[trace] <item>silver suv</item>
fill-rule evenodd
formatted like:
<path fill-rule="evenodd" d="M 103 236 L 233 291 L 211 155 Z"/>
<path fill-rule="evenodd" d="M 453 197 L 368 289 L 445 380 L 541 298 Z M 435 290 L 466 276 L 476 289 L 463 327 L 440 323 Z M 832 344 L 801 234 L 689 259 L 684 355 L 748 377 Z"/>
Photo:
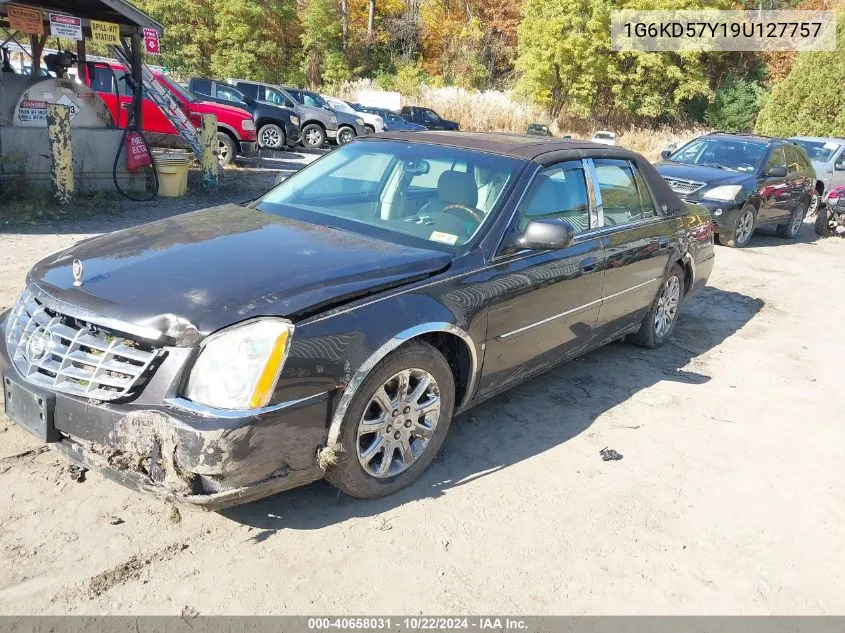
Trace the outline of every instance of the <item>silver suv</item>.
<path fill-rule="evenodd" d="M 827 137 L 793 137 L 788 140 L 802 147 L 806 152 L 815 170 L 817 179 L 816 186 L 816 193 L 808 210 L 808 216 L 818 210 L 819 202 L 826 203 L 828 193 L 835 187 L 845 185 L 845 138 Z"/>

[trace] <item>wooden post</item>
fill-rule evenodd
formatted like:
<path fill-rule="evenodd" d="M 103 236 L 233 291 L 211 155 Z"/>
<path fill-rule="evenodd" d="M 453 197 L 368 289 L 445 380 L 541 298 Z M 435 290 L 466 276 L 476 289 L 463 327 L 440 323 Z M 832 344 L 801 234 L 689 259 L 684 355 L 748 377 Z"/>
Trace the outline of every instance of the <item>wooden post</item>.
<path fill-rule="evenodd" d="M 74 192 L 74 178 L 71 139 L 70 114 L 70 107 L 59 104 L 47 104 L 46 113 L 48 138 L 51 151 L 51 173 L 54 191 L 56 197 L 60 204 L 66 204 L 72 200 Z"/>
<path fill-rule="evenodd" d="M 41 58 L 47 39 L 47 35 L 37 36 L 39 35 L 30 35 L 31 63 L 32 70 L 31 75 L 33 77 L 39 77 L 41 68 Z"/>
<path fill-rule="evenodd" d="M 77 41 L 77 59 L 78 57 L 77 69 L 79 80 L 83 85 L 87 85 L 87 65 L 86 44 L 84 39 Z"/>
<path fill-rule="evenodd" d="M 130 54 L 131 69 L 132 75 L 136 82 L 136 84 L 143 94 L 143 80 L 142 65 L 141 48 L 143 44 L 142 39 L 140 34 L 136 32 L 131 35 Z M 135 109 L 133 113 L 135 129 L 139 131 L 143 131 L 142 108 L 142 99 L 135 100 Z"/>
<path fill-rule="evenodd" d="M 203 171 L 203 186 L 207 188 L 216 188 L 218 184 L 218 176 L 219 166 L 217 152 L 218 141 L 217 140 L 217 117 L 213 114 L 203 114 L 201 119 L 200 142 L 202 149 L 202 154 L 201 163 Z"/>

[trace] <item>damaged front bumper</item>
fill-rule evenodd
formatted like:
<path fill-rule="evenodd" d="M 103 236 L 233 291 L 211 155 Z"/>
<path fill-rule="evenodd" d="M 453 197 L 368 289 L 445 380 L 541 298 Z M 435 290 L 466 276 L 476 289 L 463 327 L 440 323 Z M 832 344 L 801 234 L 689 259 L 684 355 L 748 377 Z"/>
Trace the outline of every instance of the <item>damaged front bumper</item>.
<path fill-rule="evenodd" d="M 140 397 L 129 402 L 100 402 L 48 390 L 28 382 L 10 361 L 5 334 L 0 326 L 0 362 L 7 415 L 21 426 L 47 441 L 48 445 L 79 465 L 100 471 L 114 481 L 168 501 L 188 503 L 210 509 L 218 509 L 247 502 L 315 481 L 324 475 L 315 458 L 327 437 L 330 392 L 277 404 L 253 413 L 220 411 L 196 406 L 182 400 L 161 398 L 156 402 Z M 30 399 L 34 406 L 21 406 L 21 400 Z M 35 403 L 43 403 L 40 414 Z M 0 315 L 0 325 L 5 322 L 5 315 Z M 155 385 L 151 383 L 148 390 L 155 391 Z"/>

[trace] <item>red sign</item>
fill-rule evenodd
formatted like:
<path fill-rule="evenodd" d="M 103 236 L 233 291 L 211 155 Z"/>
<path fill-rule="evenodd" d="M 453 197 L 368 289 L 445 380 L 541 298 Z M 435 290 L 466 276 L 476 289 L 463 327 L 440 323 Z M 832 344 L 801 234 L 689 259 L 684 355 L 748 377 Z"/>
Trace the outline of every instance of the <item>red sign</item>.
<path fill-rule="evenodd" d="M 146 54 L 156 55 L 160 55 L 159 36 L 157 29 L 145 28 L 143 30 L 144 36 L 145 48 Z"/>
<path fill-rule="evenodd" d="M 126 141 L 127 169 L 133 171 L 152 164 L 152 159 L 148 151 L 141 134 L 133 131 L 128 133 Z"/>

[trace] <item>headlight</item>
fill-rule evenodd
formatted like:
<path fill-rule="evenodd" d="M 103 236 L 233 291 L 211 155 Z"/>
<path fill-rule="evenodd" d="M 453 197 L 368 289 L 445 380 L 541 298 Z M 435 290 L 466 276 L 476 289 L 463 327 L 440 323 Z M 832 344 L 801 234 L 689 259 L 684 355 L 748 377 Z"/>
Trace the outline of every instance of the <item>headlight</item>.
<path fill-rule="evenodd" d="M 356 122 L 358 125 L 363 127 L 364 125 L 364 120 L 360 118 L 356 118 Z"/>
<path fill-rule="evenodd" d="M 241 124 L 242 129 L 246 131 L 254 131 L 256 128 L 254 120 L 250 119 L 244 119 Z"/>
<path fill-rule="evenodd" d="M 228 329 L 211 336 L 204 341 L 199 355 L 191 371 L 184 396 L 191 401 L 207 406 L 224 409 L 251 409 L 265 406 L 269 403 L 287 355 L 294 327 L 290 322 L 280 319 L 267 318 L 252 321 Z"/>
<path fill-rule="evenodd" d="M 300 121 L 299 117 L 292 115 L 290 117 L 290 122 L 295 126 L 299 126 L 300 122 Z"/>
<path fill-rule="evenodd" d="M 701 197 L 705 199 L 727 201 L 733 201 L 742 189 L 742 185 L 725 185 L 716 187 L 705 192 Z"/>

